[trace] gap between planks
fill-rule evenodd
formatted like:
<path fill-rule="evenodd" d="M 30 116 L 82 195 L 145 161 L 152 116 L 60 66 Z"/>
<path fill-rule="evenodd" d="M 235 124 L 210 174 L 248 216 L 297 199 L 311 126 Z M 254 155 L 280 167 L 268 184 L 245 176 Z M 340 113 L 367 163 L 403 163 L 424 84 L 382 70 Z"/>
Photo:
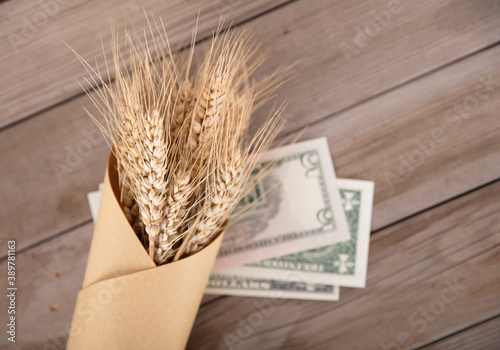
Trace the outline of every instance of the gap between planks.
<path fill-rule="evenodd" d="M 491 349 L 496 349 L 500 343 L 500 314 L 499 314 L 481 321 L 431 342 L 417 349 L 430 350 L 453 350 L 457 349 L 464 350 Z"/>
<path fill-rule="evenodd" d="M 379 92 L 363 100 L 361 100 L 331 113 L 318 118 L 319 119 L 314 120 L 306 125 L 297 126 L 297 127 L 282 134 L 280 136 L 284 138 L 297 133 L 301 129 L 305 127 L 310 127 L 348 111 L 358 107 L 363 104 L 367 103 L 389 94 L 394 91 L 400 88 L 408 85 L 433 74 L 441 70 L 445 69 L 461 62 L 483 52 L 494 48 L 500 44 L 500 40 L 475 51 L 456 58 L 456 59 L 446 63 L 441 66 L 431 69 L 417 76 L 409 78 L 409 79 Z"/>

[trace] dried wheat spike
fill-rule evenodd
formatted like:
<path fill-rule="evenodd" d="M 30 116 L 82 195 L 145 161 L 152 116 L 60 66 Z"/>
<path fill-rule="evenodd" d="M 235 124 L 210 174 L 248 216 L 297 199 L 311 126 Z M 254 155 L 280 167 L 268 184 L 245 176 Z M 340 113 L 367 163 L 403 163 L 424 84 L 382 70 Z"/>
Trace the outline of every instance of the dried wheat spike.
<path fill-rule="evenodd" d="M 191 123 L 191 130 L 189 140 L 189 146 L 192 152 L 196 151 L 199 147 L 208 141 L 211 130 L 216 123 L 221 113 L 225 95 L 226 95 L 226 85 L 221 77 L 216 77 L 202 92 L 199 101 L 193 113 L 193 117 Z"/>
<path fill-rule="evenodd" d="M 142 220 L 139 215 L 139 208 L 134 198 L 134 194 L 130 186 L 130 173 L 124 170 L 126 165 L 123 160 L 124 155 L 121 155 L 120 159 L 117 162 L 119 178 L 120 187 L 121 191 L 121 201 L 120 203 L 123 211 L 132 228 L 133 228 L 138 237 L 141 241 L 145 241 L 144 225 L 142 224 Z"/>
<path fill-rule="evenodd" d="M 167 235 L 172 235 L 176 233 L 180 222 L 186 214 L 189 197 L 192 192 L 190 181 L 190 174 L 187 173 L 174 182 L 167 200 L 168 209 L 166 211 L 165 215 L 166 219 L 163 232 Z"/>
<path fill-rule="evenodd" d="M 236 150 L 233 155 L 230 155 L 224 164 L 221 165 L 219 175 L 214 182 L 209 197 L 210 204 L 204 214 L 203 218 L 195 229 L 194 236 L 191 243 L 188 247 L 188 252 L 195 252 L 197 246 L 202 246 L 212 239 L 212 238 L 227 219 L 230 213 L 237 201 L 242 185 L 242 178 L 244 162 L 240 152 Z"/>
<path fill-rule="evenodd" d="M 134 164 L 141 176 L 135 179 L 135 184 L 133 187 L 135 199 L 136 198 L 141 217 L 144 223 L 146 232 L 149 237 L 149 252 L 151 257 L 154 258 L 155 248 L 155 241 L 160 233 L 164 219 L 164 208 L 166 201 L 165 193 L 167 184 L 165 180 L 167 172 L 166 166 L 167 152 L 167 145 L 165 141 L 164 121 L 156 108 L 142 120 L 143 133 L 138 146 L 141 156 L 138 164 Z"/>
<path fill-rule="evenodd" d="M 193 191 L 192 186 L 190 183 L 190 174 L 187 173 L 173 180 L 173 186 L 170 184 L 170 192 L 167 199 L 167 206 L 165 210 L 165 219 L 162 224 L 158 247 L 156 254 L 157 255 L 156 259 L 157 263 L 162 263 L 172 255 L 173 255 L 172 247 L 179 236 L 180 226 L 182 222 L 185 218 L 190 201 L 190 197 Z"/>
<path fill-rule="evenodd" d="M 180 86 L 179 91 L 175 105 L 175 111 L 172 119 L 170 128 L 171 138 L 173 141 L 178 135 L 180 130 L 187 118 L 189 114 L 193 107 L 193 104 L 195 101 L 191 87 L 191 82 L 188 80 L 184 80 Z"/>
<path fill-rule="evenodd" d="M 128 187 L 122 186 L 123 191 L 121 204 L 125 215 L 130 224 L 133 225 L 137 216 L 138 213 L 133 214 L 135 213 L 132 212 L 134 207 L 136 207 L 135 202 L 133 198 L 133 194 Z"/>

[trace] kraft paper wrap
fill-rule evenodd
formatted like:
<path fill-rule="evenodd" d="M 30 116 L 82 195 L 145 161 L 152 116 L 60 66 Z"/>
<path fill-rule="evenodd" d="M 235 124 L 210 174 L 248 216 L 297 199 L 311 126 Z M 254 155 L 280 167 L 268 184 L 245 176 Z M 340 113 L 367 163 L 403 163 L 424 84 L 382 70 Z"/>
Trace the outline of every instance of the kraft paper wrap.
<path fill-rule="evenodd" d="M 184 349 L 186 345 L 207 281 L 222 240 L 223 233 L 200 252 L 176 262 L 157 267 L 151 260 L 130 226 L 118 203 L 119 193 L 115 158 L 110 156 L 106 173 L 98 217 L 93 236 L 82 290 L 78 294 L 71 330 L 67 346 L 68 350 L 81 349 Z"/>

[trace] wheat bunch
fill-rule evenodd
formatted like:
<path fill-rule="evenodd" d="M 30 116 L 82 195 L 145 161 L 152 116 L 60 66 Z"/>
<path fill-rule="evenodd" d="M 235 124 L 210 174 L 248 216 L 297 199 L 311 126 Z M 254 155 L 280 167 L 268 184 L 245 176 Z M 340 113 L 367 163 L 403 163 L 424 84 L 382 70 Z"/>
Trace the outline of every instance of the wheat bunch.
<path fill-rule="evenodd" d="M 263 151 L 271 144 L 282 125 L 281 108 L 253 135 L 247 135 L 252 113 L 271 97 L 288 74 L 288 70 L 280 68 L 260 81 L 251 80 L 251 76 L 264 61 L 264 56 L 257 54 L 258 48 L 251 36 L 243 32 L 228 31 L 224 34 L 215 33 L 197 68 L 193 70 L 194 41 L 187 55 L 171 51 L 163 24 L 154 20 L 149 40 L 125 33 L 125 51 L 120 46 L 118 33 L 113 36 L 113 58 L 110 66 L 106 60 L 106 75 L 94 69 L 78 55 L 92 77 L 88 84 L 95 86 L 90 96 L 105 122 L 100 122 L 90 114 L 109 141 L 117 160 L 123 212 L 156 263 L 163 264 L 200 250 L 222 230 L 232 211 L 245 191 L 249 177 Z M 115 83 L 105 82 L 114 69 Z M 152 33 L 154 29 L 162 34 L 158 38 Z"/>

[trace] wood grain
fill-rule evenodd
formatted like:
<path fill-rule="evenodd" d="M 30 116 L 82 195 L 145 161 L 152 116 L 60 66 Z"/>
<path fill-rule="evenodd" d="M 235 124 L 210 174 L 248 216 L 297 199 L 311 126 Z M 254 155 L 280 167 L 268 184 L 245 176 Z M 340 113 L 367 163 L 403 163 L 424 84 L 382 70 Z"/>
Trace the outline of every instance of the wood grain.
<path fill-rule="evenodd" d="M 494 43 L 500 32 L 500 4 L 493 0 L 483 0 L 479 2 L 453 1 L 429 1 L 424 4 L 420 2 L 403 1 L 390 13 L 387 0 L 350 2 L 316 0 L 312 1 L 297 1 L 245 24 L 264 42 L 263 48 L 272 56 L 268 68 L 287 62 L 298 62 L 296 83 L 283 90 L 278 97 L 290 99 L 289 130 L 361 101 Z M 81 1 L 61 6 L 60 14 L 51 17 L 46 25 L 17 54 L 9 49 L 8 35 L 0 36 L 0 52 L 7 52 L 0 91 L 0 104 L 4 109 L 0 117 L 0 127 L 76 95 L 81 91 L 74 79 L 83 76 L 84 70 L 61 42 L 67 43 L 89 60 L 101 57 L 101 49 L 97 37 L 109 32 L 108 18 L 113 17 L 119 26 L 126 20 L 139 28 L 144 25 L 144 17 L 135 7 L 133 0 L 99 6 L 100 13 L 94 13 L 95 1 Z M 190 35 L 190 29 L 195 20 L 197 9 L 201 9 L 200 31 L 202 36 L 213 28 L 222 13 L 237 23 L 277 4 L 266 0 L 247 2 L 235 0 L 204 3 L 197 1 L 160 3 L 149 0 L 142 2 L 147 10 L 153 10 L 165 19 L 173 42 L 178 42 Z M 18 14 L 9 16 L 0 25 L 0 33 L 18 29 L 25 18 L 31 18 L 38 5 L 28 6 L 26 0 L 18 0 L 15 5 L 4 4 L 8 14 L 7 5 L 21 9 Z M 474 25 L 467 25 L 467 19 L 474 19 Z"/>
<path fill-rule="evenodd" d="M 500 194 L 500 181 L 392 226 L 372 236 L 371 240 L 367 289 L 355 289 L 341 288 L 340 302 L 288 301 L 269 299 L 227 297 L 200 308 L 187 349 L 245 349 L 308 348 L 312 349 L 347 348 L 359 349 L 414 348 L 496 315 L 500 312 L 500 276 L 496 272 L 500 266 L 500 204 L 497 199 Z M 255 326 L 248 326 L 251 321 Z"/>
<path fill-rule="evenodd" d="M 87 224 L 37 247 L 18 254 L 16 258 L 17 276 L 17 340 L 15 344 L 8 342 L 5 336 L 0 338 L 0 348 L 19 349 L 42 349 L 47 343 L 47 349 L 64 349 L 78 292 L 81 289 L 91 241 L 93 225 Z M 7 309 L 7 298 L 1 298 L 0 306 L 3 310 Z M 3 261 L 0 265 L 3 270 L 7 270 L 7 262 Z M 6 316 L 1 316 L 3 321 Z"/>
<path fill-rule="evenodd" d="M 368 341 L 389 341 L 401 331 L 414 330 L 414 326 L 408 323 L 408 317 L 420 306 L 427 306 L 444 288 L 445 279 L 452 280 L 456 277 L 468 286 L 462 295 L 446 309 L 412 345 L 444 336 L 455 326 L 464 327 L 499 310 L 500 306 L 496 297 L 499 291 L 498 274 L 490 273 L 488 269 L 497 269 L 500 262 L 498 255 L 480 265 L 475 257 L 485 257 L 499 241 L 500 219 L 497 215 L 500 205 L 497 199 L 500 194 L 500 182 L 491 185 L 392 226 L 372 236 L 371 241 L 367 290 L 342 289 L 340 303 L 273 300 L 274 312 L 255 333 L 262 337 L 269 331 L 273 339 L 280 339 L 286 343 L 278 344 L 262 338 L 255 340 L 263 343 L 264 350 L 272 345 L 299 346 L 304 340 L 317 338 L 317 325 L 310 320 L 318 318 L 333 330 L 349 333 L 335 341 L 348 341 L 359 338 L 354 335 L 362 331 Z M 20 348 L 42 348 L 65 343 L 77 293 L 81 287 L 93 225 L 88 224 L 18 255 L 19 314 L 25 316 L 19 319 Z M 225 348 L 223 333 L 229 332 L 256 309 L 255 303 L 267 303 L 271 299 L 225 297 L 214 300 L 210 295 L 203 300 L 209 305 L 201 307 L 191 339 L 190 348 Z M 299 325 L 293 331 L 297 336 L 272 333 L 275 328 L 286 327 L 287 332 L 295 322 Z M 331 340 L 324 340 L 325 334 L 320 340 L 326 349 Z M 0 308 L 5 309 L 6 298 L 1 298 Z M 249 348 L 251 344 L 244 342 L 238 348 Z M 6 346 L 5 339 L 0 338 L 0 347 Z M 385 334 L 388 338 L 375 338 L 378 334 Z M 0 269 L 6 269 L 4 260 L 0 265 Z M 57 311 L 50 311 L 51 306 L 57 307 Z M 480 268 L 483 273 L 477 275 L 476 270 Z M 332 333 L 321 329 L 321 334 Z M 387 327 L 385 332 L 379 327 Z"/>
<path fill-rule="evenodd" d="M 324 119 L 312 125 L 301 138 L 306 139 L 321 136 L 327 137 L 339 177 L 368 179 L 376 181 L 373 229 L 379 228 L 492 180 L 500 176 L 500 159 L 497 150 L 500 127 L 497 114 L 500 104 L 498 84 L 500 77 L 500 47 L 495 47 L 330 118 Z M 9 205 L 0 212 L 0 219 L 4 224 L 4 238 L 15 233 L 20 246 L 24 247 L 90 219 L 86 194 L 96 188 L 103 177 L 108 150 L 94 125 L 81 109 L 80 104 L 89 104 L 85 96 L 48 111 L 33 119 L 2 132 L 0 148 L 10 150 L 0 155 L 0 182 L 4 184 L 3 196 Z M 453 113 L 448 116 L 448 111 L 463 103 L 479 84 L 479 77 L 487 77 L 491 74 L 494 80 L 493 91 L 464 119 Z M 428 156 L 423 155 L 420 147 L 429 147 Z M 441 133 L 436 140 L 433 129 L 440 129 Z M 2 256 L 6 247 L 0 246 Z M 406 161 L 415 165 L 405 166 Z M 30 195 L 20 195 L 21 191 Z"/>
<path fill-rule="evenodd" d="M 457 349 L 466 350 L 489 349 L 497 349 L 500 342 L 500 315 L 484 322 L 451 335 L 445 338 L 421 348 L 424 350 L 452 350 Z"/>
<path fill-rule="evenodd" d="M 437 204 L 480 185 L 500 178 L 500 120 L 498 116 L 500 95 L 500 46 L 496 46 L 375 99 L 311 125 L 301 138 L 306 139 L 323 135 L 328 138 L 338 177 L 367 179 L 375 181 L 375 192 L 372 228 L 376 229 Z M 481 81 L 490 81 L 487 88 Z"/>
<path fill-rule="evenodd" d="M 223 13 L 233 23 L 244 23 L 262 42 L 271 59 L 257 74 L 264 76 L 284 62 L 296 62 L 296 79 L 282 88 L 277 100 L 288 98 L 287 125 L 283 134 L 293 137 L 302 126 L 310 124 L 301 139 L 327 136 L 338 176 L 376 181 L 372 229 L 379 230 L 371 239 L 367 289 L 342 289 L 339 303 L 208 296 L 204 298 L 188 348 L 215 349 L 334 348 L 389 349 L 424 347 L 436 349 L 469 348 L 494 348 L 499 343 L 500 285 L 500 201 L 500 165 L 500 120 L 497 115 L 500 108 L 500 2 L 492 0 L 468 1 L 390 1 L 382 0 L 350 2 L 318 0 L 303 1 L 233 0 L 159 2 L 151 0 L 136 0 L 101 2 L 94 0 L 18 0 L 0 3 L 0 148 L 0 191 L 3 205 L 0 214 L 0 259 L 5 256 L 5 240 L 16 237 L 18 252 L 18 348 L 63 349 L 76 298 L 82 282 L 92 231 L 86 193 L 96 188 L 103 178 L 108 149 L 81 107 L 93 108 L 73 79 L 82 77 L 84 70 L 62 42 L 66 42 L 89 60 L 103 57 L 98 36 L 109 34 L 109 18 L 113 17 L 118 26 L 144 27 L 145 19 L 140 6 L 164 19 L 174 46 L 181 47 L 187 42 L 199 8 L 201 13 L 198 39 L 209 35 Z M 267 111 L 258 111 L 253 127 L 261 123 Z M 465 286 L 453 295 L 448 284 L 456 283 Z M 256 318 L 260 325 L 247 328 L 247 322 Z M 8 298 L 1 298 L 0 310 L 6 310 Z M 437 315 L 423 316 L 420 312 L 433 309 Z M 5 337 L 1 337 L 0 348 L 9 348 Z M 0 270 L 6 271 L 6 260 L 0 260 Z M 257 312 L 267 307 L 261 322 Z M 234 336 L 241 338 L 233 347 Z"/>
<path fill-rule="evenodd" d="M 147 28 L 146 18 L 142 9 L 163 19 L 173 48 L 189 44 L 192 29 L 200 12 L 198 32 L 199 39 L 209 36 L 217 27 L 222 16 L 226 19 L 226 25 L 240 23 L 286 2 L 285 0 L 272 1 L 268 0 L 246 1 L 237 0 L 189 1 L 165 1 L 143 0 L 112 1 L 104 2 L 96 0 L 47 0 L 35 2 L 28 0 L 17 0 L 2 4 L 0 8 L 0 53 L 2 82 L 0 86 L 0 104 L 3 109 L 0 118 L 0 128 L 83 92 L 75 80 L 85 75 L 85 70 L 72 53 L 64 44 L 65 43 L 81 54 L 86 59 L 93 62 L 95 57 L 104 69 L 100 37 L 105 44 L 105 51 L 108 56 L 111 51 L 108 43 L 110 39 L 111 19 L 117 28 Z"/>

